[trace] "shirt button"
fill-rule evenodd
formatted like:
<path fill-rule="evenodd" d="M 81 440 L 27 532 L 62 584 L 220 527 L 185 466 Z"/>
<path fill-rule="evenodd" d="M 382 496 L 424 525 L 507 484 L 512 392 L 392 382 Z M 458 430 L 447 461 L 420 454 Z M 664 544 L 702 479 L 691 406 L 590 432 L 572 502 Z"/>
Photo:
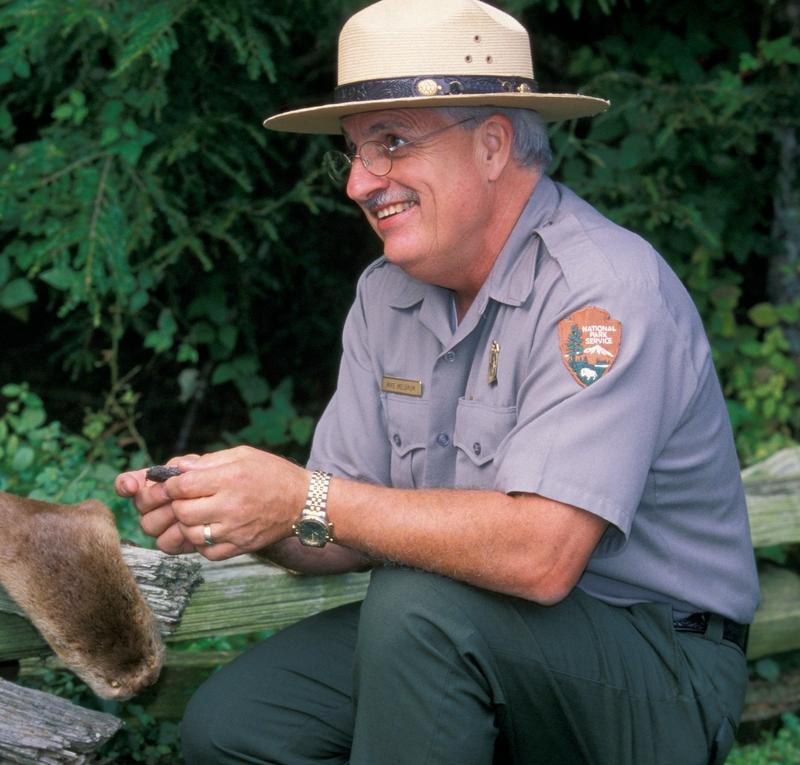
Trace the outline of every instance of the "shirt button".
<path fill-rule="evenodd" d="M 450 440 L 449 436 L 445 433 L 440 433 L 437 437 L 437 442 L 442 446 L 446 446 L 449 444 Z"/>
<path fill-rule="evenodd" d="M 472 447 L 474 452 L 476 455 L 480 455 L 481 451 L 481 445 L 479 442 L 475 442 Z"/>
<path fill-rule="evenodd" d="M 456 356 L 455 352 L 451 351 L 448 351 L 444 356 L 445 360 L 450 363 L 454 362 Z"/>
<path fill-rule="evenodd" d="M 400 447 L 402 444 L 402 440 L 399 434 L 394 434 L 393 439 L 394 442 L 396 446 Z"/>

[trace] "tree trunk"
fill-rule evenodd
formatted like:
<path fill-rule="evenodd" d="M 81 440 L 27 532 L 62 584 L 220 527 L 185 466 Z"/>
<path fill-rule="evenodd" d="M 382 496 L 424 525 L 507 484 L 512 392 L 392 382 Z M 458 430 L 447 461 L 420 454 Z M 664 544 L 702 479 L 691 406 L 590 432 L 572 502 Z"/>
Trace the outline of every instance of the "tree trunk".
<path fill-rule="evenodd" d="M 775 131 L 775 139 L 779 148 L 779 161 L 775 196 L 773 202 L 774 216 L 771 235 L 777 247 L 770 261 L 768 276 L 768 289 L 770 300 L 775 304 L 790 304 L 800 299 L 800 185 L 798 181 L 798 166 L 800 162 L 800 147 L 798 143 L 798 129 L 792 125 L 779 125 Z M 795 44 L 800 41 L 800 0 L 786 0 L 773 10 L 782 27 L 787 29 Z M 795 356 L 800 358 L 800 321 L 784 329 Z"/>

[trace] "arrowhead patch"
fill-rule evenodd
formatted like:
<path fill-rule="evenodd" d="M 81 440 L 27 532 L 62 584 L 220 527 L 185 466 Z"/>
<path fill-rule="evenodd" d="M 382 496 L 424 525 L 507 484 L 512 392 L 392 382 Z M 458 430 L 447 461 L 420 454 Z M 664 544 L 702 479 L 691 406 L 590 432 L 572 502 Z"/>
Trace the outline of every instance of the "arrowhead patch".
<path fill-rule="evenodd" d="M 592 306 L 577 311 L 559 323 L 558 328 L 559 343 L 563 361 L 575 380 L 585 388 L 598 380 L 611 369 L 620 349 L 622 323 L 609 317 L 608 311 Z"/>

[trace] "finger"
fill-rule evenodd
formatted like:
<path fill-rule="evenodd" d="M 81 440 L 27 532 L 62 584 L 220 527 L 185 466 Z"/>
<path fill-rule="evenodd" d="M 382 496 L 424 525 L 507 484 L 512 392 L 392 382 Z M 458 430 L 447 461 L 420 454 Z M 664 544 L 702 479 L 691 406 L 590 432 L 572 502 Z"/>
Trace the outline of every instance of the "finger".
<path fill-rule="evenodd" d="M 228 517 L 228 511 L 218 496 L 213 493 L 208 496 L 203 495 L 185 499 L 173 499 L 171 506 L 176 518 L 186 527 L 198 527 L 202 528 L 203 524 L 217 522 Z M 203 542 L 202 537 L 197 544 Z"/>
<path fill-rule="evenodd" d="M 185 538 L 178 523 L 171 526 L 162 534 L 158 538 L 156 543 L 159 550 L 171 555 L 177 555 L 195 551 L 195 545 Z"/>
<path fill-rule="evenodd" d="M 119 474 L 115 480 L 114 489 L 119 496 L 129 498 L 134 496 L 145 484 L 145 470 L 139 470 Z"/>
<path fill-rule="evenodd" d="M 159 537 L 172 525 L 176 523 L 176 517 L 170 505 L 164 505 L 149 512 L 143 515 L 140 520 L 140 524 L 144 532 L 152 537 Z"/>
<path fill-rule="evenodd" d="M 232 543 L 222 543 L 211 546 L 204 545 L 195 547 L 194 550 L 210 561 L 218 561 L 225 560 L 243 554 L 242 550 Z"/>
<path fill-rule="evenodd" d="M 209 547 L 226 542 L 223 533 L 223 528 L 221 523 L 209 523 L 205 524 L 192 526 L 187 526 L 180 524 L 182 535 L 196 547 Z"/>
<path fill-rule="evenodd" d="M 154 483 L 156 484 L 145 485 L 139 489 L 133 497 L 133 504 L 140 514 L 144 515 L 170 503 L 171 499 L 167 491 L 165 483 Z"/>
<path fill-rule="evenodd" d="M 195 454 L 189 454 L 170 459 L 166 464 L 170 466 L 174 466 L 179 468 L 185 472 L 190 469 L 197 461 L 201 459 L 201 455 Z"/>

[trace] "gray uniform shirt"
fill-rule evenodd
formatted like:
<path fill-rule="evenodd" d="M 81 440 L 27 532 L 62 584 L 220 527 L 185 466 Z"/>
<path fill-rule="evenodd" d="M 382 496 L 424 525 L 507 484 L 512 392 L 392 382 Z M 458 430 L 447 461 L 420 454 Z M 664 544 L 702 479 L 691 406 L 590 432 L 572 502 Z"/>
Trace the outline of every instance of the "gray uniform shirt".
<path fill-rule="evenodd" d="M 566 188 L 542 176 L 480 292 L 459 326 L 452 331 L 450 291 L 415 280 L 381 257 L 363 273 L 344 331 L 344 349 L 337 390 L 316 429 L 309 466 L 351 479 L 402 488 L 476 488 L 533 493 L 585 509 L 611 522 L 577 586 L 613 606 L 653 601 L 671 603 L 678 615 L 706 609 L 748 624 L 758 604 L 758 586 L 743 490 L 729 420 L 701 320 L 685 288 L 660 256 L 642 238 L 613 224 Z M 536 520 L 516 518 L 498 533 L 536 535 Z"/>

